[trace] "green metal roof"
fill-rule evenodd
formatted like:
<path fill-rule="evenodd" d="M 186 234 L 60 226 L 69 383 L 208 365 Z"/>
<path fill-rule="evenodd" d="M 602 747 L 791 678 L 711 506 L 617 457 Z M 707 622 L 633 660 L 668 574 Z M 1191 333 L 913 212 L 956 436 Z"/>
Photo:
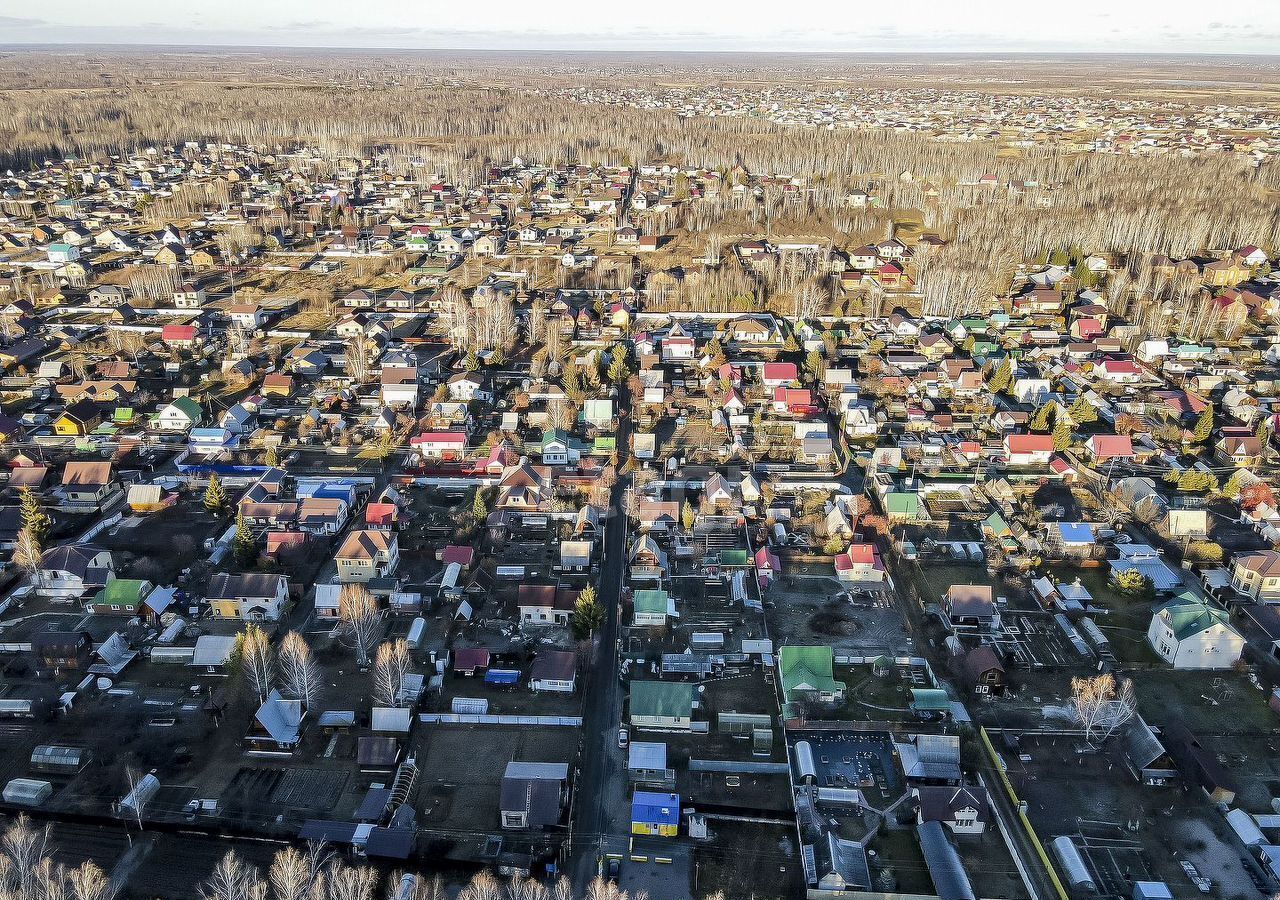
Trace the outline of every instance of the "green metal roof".
<path fill-rule="evenodd" d="M 781 648 L 779 659 L 784 694 L 789 701 L 792 690 L 808 690 L 826 693 L 838 692 L 843 685 L 833 678 L 834 653 L 831 647 L 787 645 Z"/>
<path fill-rule="evenodd" d="M 904 515 L 917 515 L 919 510 L 919 495 L 912 493 L 892 492 L 885 495 L 885 503 L 887 511 L 891 514 Z"/>
<path fill-rule="evenodd" d="M 743 550 L 721 550 L 719 553 L 719 563 L 723 566 L 748 566 L 749 558 L 747 551 Z"/>
<path fill-rule="evenodd" d="M 1230 627 L 1229 614 L 1224 610 L 1213 606 L 1189 593 L 1183 593 L 1154 610 L 1156 615 L 1167 612 L 1169 616 L 1169 625 L 1178 641 L 1183 641 L 1212 627 L 1219 624 Z"/>
<path fill-rule="evenodd" d="M 101 605 L 129 607 L 135 607 L 141 604 L 144 592 L 149 583 L 145 580 L 131 579 L 113 579 L 95 596 L 95 603 Z"/>
<path fill-rule="evenodd" d="M 633 600 L 634 608 L 637 613 L 666 613 L 669 608 L 669 596 L 666 590 L 640 590 L 635 593 Z"/>
<path fill-rule="evenodd" d="M 945 691 L 940 689 L 913 688 L 911 691 L 912 697 L 911 705 L 913 709 L 923 711 L 946 711 L 950 709 L 950 701 Z"/>
<path fill-rule="evenodd" d="M 170 406 L 175 407 L 185 414 L 194 421 L 199 419 L 202 415 L 202 410 L 198 403 L 193 399 L 187 396 L 183 396 L 175 399 Z"/>
<path fill-rule="evenodd" d="M 630 687 L 631 718 L 642 717 L 687 718 L 691 716 L 694 697 L 694 686 L 688 683 L 645 681 L 632 681 Z"/>

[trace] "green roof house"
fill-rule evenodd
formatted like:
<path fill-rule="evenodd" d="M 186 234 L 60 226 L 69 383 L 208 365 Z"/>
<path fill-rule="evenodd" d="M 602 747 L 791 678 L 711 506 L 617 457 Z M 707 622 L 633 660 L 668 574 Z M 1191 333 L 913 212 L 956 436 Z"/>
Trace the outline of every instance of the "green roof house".
<path fill-rule="evenodd" d="M 633 625 L 642 627 L 655 626 L 665 626 L 669 616 L 675 617 L 674 601 L 665 590 L 641 590 L 635 592 L 633 600 Z"/>
<path fill-rule="evenodd" d="M 918 521 L 920 514 L 920 504 L 919 497 L 916 493 L 891 492 L 885 495 L 884 501 L 888 520 L 891 524 Z"/>
<path fill-rule="evenodd" d="M 1241 634 L 1231 625 L 1226 611 L 1188 592 L 1184 592 L 1170 601 L 1156 608 L 1148 629 L 1148 642 L 1161 658 L 1176 669 L 1229 669 L 1239 659 L 1245 643 Z"/>
<path fill-rule="evenodd" d="M 833 678 L 834 653 L 831 647 L 786 645 L 781 648 L 779 660 L 785 702 L 808 699 L 814 699 L 824 702 L 835 702 L 844 697 L 844 684 Z"/>
<path fill-rule="evenodd" d="M 157 425 L 161 430 L 185 432 L 203 423 L 203 412 L 200 406 L 194 399 L 185 396 L 177 398 L 161 410 L 158 417 Z"/>
<path fill-rule="evenodd" d="M 649 681 L 632 681 L 630 685 L 630 722 L 634 727 L 645 728 L 689 729 L 695 702 L 695 686 L 688 683 Z"/>
<path fill-rule="evenodd" d="M 132 616 L 138 614 L 144 600 L 152 590 L 153 586 L 150 581 L 138 579 L 112 579 L 96 595 L 88 607 L 91 612 L 102 615 L 119 615 Z"/>
<path fill-rule="evenodd" d="M 729 568 L 736 567 L 741 568 L 750 565 L 750 558 L 745 550 L 728 549 L 719 551 L 718 559 L 720 567 Z"/>

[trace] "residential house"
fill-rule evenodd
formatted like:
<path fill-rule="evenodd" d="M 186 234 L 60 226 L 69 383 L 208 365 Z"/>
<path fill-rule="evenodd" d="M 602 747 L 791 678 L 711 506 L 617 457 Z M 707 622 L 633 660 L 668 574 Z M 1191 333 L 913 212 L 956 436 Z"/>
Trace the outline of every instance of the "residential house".
<path fill-rule="evenodd" d="M 1000 615 L 995 603 L 993 588 L 989 585 L 953 584 L 944 595 L 940 606 L 945 626 L 953 632 L 987 632 L 1001 630 Z"/>
<path fill-rule="evenodd" d="M 573 612 L 579 591 L 548 584 L 521 584 L 517 591 L 517 607 L 520 613 L 521 625 L 568 625 Z"/>
<path fill-rule="evenodd" d="M 785 645 L 780 649 L 779 664 L 784 701 L 788 703 L 805 700 L 829 703 L 844 699 L 845 685 L 833 677 L 834 653 L 831 647 L 815 646 Z"/>
<path fill-rule="evenodd" d="M 885 567 L 874 544 L 866 543 L 852 543 L 848 549 L 835 557 L 835 569 L 837 578 L 843 583 L 884 582 L 886 575 Z"/>
<path fill-rule="evenodd" d="M 399 547 L 397 533 L 380 530 L 352 530 L 342 543 L 335 557 L 338 569 L 338 580 L 343 583 L 366 582 L 372 579 L 390 576 L 396 570 L 399 560 Z"/>
<path fill-rule="evenodd" d="M 177 398 L 162 409 L 157 417 L 157 425 L 162 431 L 177 432 L 187 432 L 203 423 L 203 412 L 199 404 L 192 397 L 184 396 Z"/>
<path fill-rule="evenodd" d="M 544 649 L 537 652 L 529 673 L 529 685 L 532 690 L 540 692 L 573 693 L 576 687 L 576 660 L 574 652 Z"/>
<path fill-rule="evenodd" d="M 152 582 L 139 579 L 111 579 L 86 605 L 86 611 L 99 615 L 139 616 L 144 602 L 153 588 Z"/>
<path fill-rule="evenodd" d="M 1245 643 L 1242 635 L 1231 625 L 1226 611 L 1189 593 L 1184 593 L 1155 609 L 1147 633 L 1148 642 L 1160 657 L 1176 669 L 1223 669 L 1232 667 L 1239 659 Z"/>
<path fill-rule="evenodd" d="M 502 828 L 509 830 L 546 829 L 560 826 L 568 796 L 568 765 L 559 763 L 510 761 L 507 765 L 501 782 L 499 808 Z"/>
<path fill-rule="evenodd" d="M 674 837 L 678 835 L 681 810 L 680 798 L 678 794 L 636 790 L 632 797 L 631 834 L 636 835 Z"/>
<path fill-rule="evenodd" d="M 301 743 L 301 727 L 307 711 L 301 700 L 285 700 L 277 690 L 272 690 L 265 702 L 259 707 L 244 739 L 245 747 L 252 753 L 274 754 L 293 753 Z"/>
<path fill-rule="evenodd" d="M 383 367 L 380 378 L 382 402 L 390 407 L 401 407 L 416 408 L 418 401 L 418 375 L 416 367 Z"/>
<path fill-rule="evenodd" d="M 1273 550 L 1259 550 L 1237 554 L 1231 561 L 1231 586 L 1236 592 L 1257 602 L 1269 604 L 1280 604 L 1280 552 Z"/>
<path fill-rule="evenodd" d="M 114 576 L 114 564 L 110 551 L 90 544 L 67 544 L 51 548 L 43 553 L 36 579 L 39 594 L 56 598 L 73 599 L 105 587 Z"/>
<path fill-rule="evenodd" d="M 917 823 L 939 822 L 955 835 L 982 835 L 991 816 L 989 799 L 985 788 L 973 786 L 935 786 L 923 785 L 913 789 L 912 793 L 918 805 Z"/>
<path fill-rule="evenodd" d="M 100 504 L 110 495 L 114 485 L 114 480 L 111 463 L 107 461 L 95 462 L 83 461 L 67 462 L 62 475 L 62 492 L 67 500 L 75 503 Z"/>
<path fill-rule="evenodd" d="M 677 615 L 674 598 L 670 597 L 666 590 L 637 590 L 633 597 L 633 612 L 632 625 L 636 627 L 662 627 L 666 625 L 669 618 L 673 618 Z"/>
<path fill-rule="evenodd" d="M 695 685 L 685 682 L 669 682 L 642 680 L 632 680 L 630 684 L 630 723 L 637 728 L 650 728 L 680 730 L 688 730 L 691 726 L 693 711 L 695 707 Z"/>
<path fill-rule="evenodd" d="M 288 601 L 288 580 L 284 575 L 268 573 L 246 573 L 240 574 L 218 573 L 211 577 L 205 596 L 215 617 L 251 621 L 279 621 Z"/>
<path fill-rule="evenodd" d="M 343 499 L 311 496 L 304 498 L 298 504 L 298 526 L 304 532 L 315 535 L 336 535 L 345 527 L 349 516 L 349 505 Z"/>
<path fill-rule="evenodd" d="M 60 436 L 86 436 L 103 422 L 103 412 L 100 405 L 89 399 L 83 399 L 68 405 L 60 415 L 53 422 L 54 433 Z"/>
<path fill-rule="evenodd" d="M 960 658 L 959 667 L 962 678 L 972 692 L 981 695 L 999 696 L 1003 694 L 1007 683 L 1006 671 L 999 657 L 991 647 L 984 645 L 969 650 Z"/>
<path fill-rule="evenodd" d="M 1039 466 L 1048 464 L 1054 452 L 1052 435 L 1032 434 L 1011 434 L 1004 437 L 1004 446 L 1011 466 Z"/>

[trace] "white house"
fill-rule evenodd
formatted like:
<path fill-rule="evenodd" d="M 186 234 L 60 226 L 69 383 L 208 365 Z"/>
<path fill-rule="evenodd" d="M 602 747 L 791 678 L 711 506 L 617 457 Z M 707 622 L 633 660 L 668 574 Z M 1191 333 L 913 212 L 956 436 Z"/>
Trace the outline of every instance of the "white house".
<path fill-rule="evenodd" d="M 211 578 L 205 594 L 215 617 L 257 621 L 278 621 L 288 600 L 288 580 L 284 575 L 267 573 L 248 573 L 240 574 L 218 573 Z"/>
<path fill-rule="evenodd" d="M 228 310 L 228 316 L 232 323 L 250 330 L 257 330 L 265 321 L 265 313 L 256 304 L 244 303 L 232 305 Z"/>
<path fill-rule="evenodd" d="M 405 406 L 411 408 L 416 407 L 418 399 L 418 375 L 416 367 L 388 367 L 383 368 L 381 375 L 381 397 L 384 404 L 392 407 Z"/>
<path fill-rule="evenodd" d="M 158 415 L 157 422 L 158 428 L 164 431 L 185 432 L 198 425 L 203 421 L 203 413 L 198 403 L 189 397 L 179 397 L 162 409 Z"/>
<path fill-rule="evenodd" d="M 51 548 L 43 553 L 37 578 L 39 594 L 52 597 L 78 598 L 88 591 L 103 588 L 114 576 L 114 564 L 110 551 L 93 545 L 85 544 L 68 544 Z"/>
<path fill-rule="evenodd" d="M 460 458 L 465 454 L 467 437 L 466 433 L 461 431 L 435 431 L 424 433 L 411 439 L 410 443 L 413 450 L 424 458 Z"/>
<path fill-rule="evenodd" d="M 1244 646 L 1244 638 L 1229 622 L 1229 613 L 1189 593 L 1185 593 L 1156 608 L 1148 629 L 1148 642 L 1160 657 L 1176 669 L 1228 669 L 1239 659 Z"/>

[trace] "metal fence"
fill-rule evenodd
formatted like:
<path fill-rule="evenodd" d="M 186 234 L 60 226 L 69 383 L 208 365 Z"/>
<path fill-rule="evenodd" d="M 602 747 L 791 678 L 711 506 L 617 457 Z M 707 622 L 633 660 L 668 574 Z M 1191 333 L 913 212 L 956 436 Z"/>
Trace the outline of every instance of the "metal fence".
<path fill-rule="evenodd" d="M 559 726 L 582 727 L 582 717 L 473 714 L 442 713 L 440 714 L 419 714 L 419 721 L 426 724 L 470 724 L 493 725 L 543 726 Z"/>

